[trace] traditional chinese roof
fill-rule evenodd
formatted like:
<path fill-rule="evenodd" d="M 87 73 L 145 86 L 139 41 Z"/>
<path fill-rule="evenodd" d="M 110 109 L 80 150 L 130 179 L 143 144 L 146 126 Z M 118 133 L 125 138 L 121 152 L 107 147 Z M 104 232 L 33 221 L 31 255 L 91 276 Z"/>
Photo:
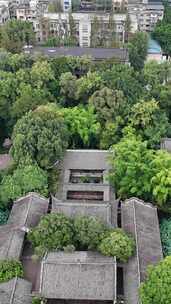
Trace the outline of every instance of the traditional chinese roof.
<path fill-rule="evenodd" d="M 43 215 L 47 213 L 48 209 L 49 201 L 45 198 L 34 192 L 20 198 L 14 202 L 8 222 L 10 224 L 15 224 L 29 228 L 36 226 L 39 223 L 40 219 Z"/>
<path fill-rule="evenodd" d="M 79 300 L 83 299 L 92 300 L 110 300 L 114 301 L 116 297 L 116 260 L 110 257 L 105 257 L 97 253 L 93 252 L 76 252 L 72 253 L 56 252 L 50 252 L 45 258 L 42 263 L 41 273 L 40 288 L 40 294 L 44 297 L 50 299 L 75 299 Z"/>
<path fill-rule="evenodd" d="M 145 203 L 137 198 L 132 198 L 124 202 L 121 207 L 122 215 L 122 227 L 126 232 L 131 234 L 134 238 L 136 243 L 136 251 L 134 256 L 130 258 L 125 266 L 124 285 L 126 300 L 132 304 L 138 304 L 138 289 L 141 282 L 145 280 L 148 266 L 155 264 L 163 258 L 159 227 L 157 211 L 157 208 L 150 204 Z"/>
<path fill-rule="evenodd" d="M 21 255 L 22 250 L 24 241 L 25 232 L 20 229 L 22 228 L 14 225 L 2 225 L 4 226 L 0 226 L 0 260 L 9 259 L 19 259 Z"/>
<path fill-rule="evenodd" d="M 3 283 L 0 284 L 0 304 L 30 304 L 32 303 L 31 296 L 31 283 L 23 279 L 19 278 L 15 278 L 7 282 Z"/>

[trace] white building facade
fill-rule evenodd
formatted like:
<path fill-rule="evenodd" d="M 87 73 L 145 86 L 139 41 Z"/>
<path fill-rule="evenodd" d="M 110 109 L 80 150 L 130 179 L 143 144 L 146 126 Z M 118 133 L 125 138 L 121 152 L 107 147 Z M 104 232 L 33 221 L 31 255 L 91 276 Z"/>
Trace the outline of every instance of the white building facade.
<path fill-rule="evenodd" d="M 104 24 L 108 24 L 110 16 L 109 13 L 104 14 L 86 13 L 72 13 L 73 18 L 75 22 L 76 27 L 76 31 L 80 47 L 91 47 L 91 38 L 92 26 L 95 16 Z M 45 13 L 43 17 L 47 21 L 48 25 L 48 34 L 47 29 L 44 24 L 44 31 L 40 23 L 41 21 L 35 25 L 37 38 L 38 41 L 43 41 L 47 39 L 49 34 L 58 36 L 59 31 L 63 33 L 64 36 L 69 29 L 69 13 L 57 13 L 53 14 L 49 13 Z M 113 21 L 114 19 L 116 33 L 120 42 L 124 42 L 125 28 L 126 14 L 114 14 Z M 131 26 L 131 33 L 137 32 L 138 28 L 137 18 L 135 14 L 130 14 Z M 34 24 L 37 22 L 36 20 Z"/>

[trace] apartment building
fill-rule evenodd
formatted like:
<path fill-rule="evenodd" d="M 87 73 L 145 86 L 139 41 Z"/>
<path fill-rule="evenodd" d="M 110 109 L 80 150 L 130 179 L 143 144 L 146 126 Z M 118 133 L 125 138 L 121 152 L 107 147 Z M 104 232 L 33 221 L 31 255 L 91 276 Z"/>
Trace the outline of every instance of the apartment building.
<path fill-rule="evenodd" d="M 76 34 L 78 41 L 78 45 L 81 47 L 91 47 L 91 38 L 93 23 L 96 18 L 103 27 L 103 31 L 109 23 L 110 15 L 109 13 L 82 13 L 78 13 L 72 13 L 72 16 L 75 22 L 76 30 Z M 44 20 L 44 24 L 42 24 L 41 20 L 36 24 L 34 23 L 36 31 L 37 41 L 45 41 L 50 36 L 54 36 L 54 37 L 59 35 L 59 33 L 64 37 L 69 30 L 69 13 L 56 13 L 54 14 L 48 13 L 43 14 Z M 116 35 L 117 35 L 118 42 L 124 42 L 125 34 L 125 29 L 126 13 L 122 14 L 114 14 L 113 17 Z M 135 14 L 130 14 L 131 26 L 131 32 L 135 32 L 138 28 L 137 18 Z"/>
<path fill-rule="evenodd" d="M 152 32 L 156 24 L 159 20 L 162 20 L 164 12 L 164 7 L 162 3 L 160 2 L 149 2 L 145 3 L 146 2 L 139 4 L 128 3 L 128 11 L 133 13 L 137 16 L 138 28 L 141 31 L 148 32 Z"/>
<path fill-rule="evenodd" d="M 6 21 L 10 19 L 9 9 L 8 6 L 4 5 L 5 4 L 0 4 L 0 24 L 4 24 Z"/>
<path fill-rule="evenodd" d="M 37 13 L 37 1 L 32 0 L 30 1 L 25 1 L 20 3 L 16 9 L 16 18 L 24 21 L 32 21 L 36 19 Z"/>

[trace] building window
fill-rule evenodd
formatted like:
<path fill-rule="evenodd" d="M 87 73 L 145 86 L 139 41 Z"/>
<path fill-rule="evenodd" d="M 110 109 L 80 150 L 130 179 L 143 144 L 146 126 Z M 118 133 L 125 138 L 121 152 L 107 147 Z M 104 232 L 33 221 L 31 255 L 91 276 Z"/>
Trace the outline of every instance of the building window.
<path fill-rule="evenodd" d="M 105 199 L 103 198 L 104 194 L 103 191 L 68 191 L 67 194 L 67 199 L 72 200 L 87 200 L 98 201 L 102 201 Z"/>
<path fill-rule="evenodd" d="M 103 170 L 78 170 L 74 169 L 76 170 L 70 170 L 70 174 L 69 181 L 71 183 L 95 183 L 95 184 L 99 183 L 103 183 Z"/>

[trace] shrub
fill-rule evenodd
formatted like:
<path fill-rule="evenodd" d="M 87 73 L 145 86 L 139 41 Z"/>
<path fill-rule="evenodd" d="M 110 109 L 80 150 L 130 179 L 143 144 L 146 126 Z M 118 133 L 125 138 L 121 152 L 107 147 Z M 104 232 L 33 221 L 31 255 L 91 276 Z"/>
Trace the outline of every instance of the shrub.
<path fill-rule="evenodd" d="M 171 218 L 167 219 L 162 220 L 161 224 L 160 225 L 161 243 L 162 241 L 163 252 L 165 256 L 170 255 L 171 255 Z"/>
<path fill-rule="evenodd" d="M 0 209 L 0 225 L 2 225 L 6 223 L 8 219 L 9 214 L 9 210 L 7 209 L 8 210 L 4 210 Z"/>
<path fill-rule="evenodd" d="M 75 240 L 77 247 L 82 250 L 92 249 L 96 249 L 98 246 L 104 234 L 107 229 L 103 223 L 94 217 L 93 216 L 87 217 L 89 216 L 79 216 L 74 219 Z"/>
<path fill-rule="evenodd" d="M 33 297 L 32 300 L 32 304 L 45 304 L 48 302 L 46 300 L 39 297 Z"/>
<path fill-rule="evenodd" d="M 162 304 L 171 303 L 171 256 L 168 256 L 163 260 L 155 266 L 149 266 L 148 268 L 146 281 L 142 283 L 140 289 L 140 293 L 141 303 L 144 304 Z"/>
<path fill-rule="evenodd" d="M 4 176 L 0 186 L 0 197 L 1 207 L 3 207 L 7 205 L 10 200 L 14 200 L 29 192 L 34 191 L 38 192 L 41 194 L 46 196 L 48 193 L 48 188 L 47 175 L 45 171 L 44 171 L 36 165 L 27 165 L 27 166 L 16 169 L 13 173 L 13 175 L 10 175 Z"/>
<path fill-rule="evenodd" d="M 4 260 L 0 261 L 0 283 L 5 282 L 13 278 L 14 277 L 23 277 L 23 271 L 21 262 L 14 260 Z"/>
<path fill-rule="evenodd" d="M 35 248 L 36 253 L 39 255 L 43 255 L 46 251 L 53 250 L 63 250 L 65 246 L 70 245 L 72 244 L 74 235 L 73 226 L 72 220 L 68 218 L 64 215 L 59 213 L 57 214 L 53 213 L 44 216 L 39 223 L 37 227 L 33 228 L 28 234 L 28 238 L 32 243 Z"/>
<path fill-rule="evenodd" d="M 126 262 L 131 255 L 132 257 L 135 247 L 134 240 L 130 237 L 121 229 L 116 229 L 109 233 L 109 235 L 102 240 L 99 246 L 99 251 L 103 254 L 109 256 L 116 256 L 117 259 L 123 262 Z"/>

